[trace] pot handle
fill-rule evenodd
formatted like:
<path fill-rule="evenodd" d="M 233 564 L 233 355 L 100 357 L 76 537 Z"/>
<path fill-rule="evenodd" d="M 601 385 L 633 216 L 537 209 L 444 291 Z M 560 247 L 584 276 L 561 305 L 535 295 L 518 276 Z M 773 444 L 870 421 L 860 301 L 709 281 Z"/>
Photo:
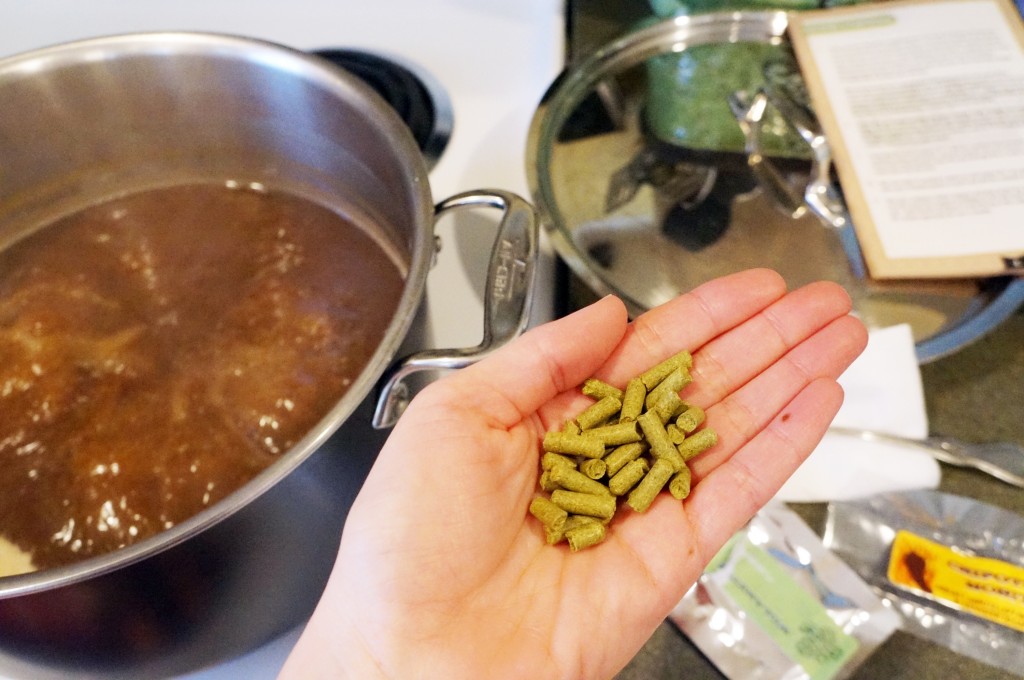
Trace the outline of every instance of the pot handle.
<path fill-rule="evenodd" d="M 809 210 L 826 225 L 842 230 L 850 226 L 850 217 L 843 199 L 831 180 L 832 156 L 831 149 L 825 136 L 813 115 L 802 107 L 784 87 L 766 85 L 750 96 L 743 92 L 735 92 L 729 98 L 728 103 L 744 135 L 748 164 L 757 182 L 775 203 L 795 219 Z M 811 172 L 807 183 L 801 193 L 793 189 L 779 170 L 774 167 L 762 151 L 761 136 L 764 113 L 769 105 L 774 106 L 784 120 L 809 146 L 811 153 Z"/>
<path fill-rule="evenodd" d="M 482 189 L 454 195 L 435 206 L 435 220 L 451 210 L 467 207 L 492 207 L 503 211 L 488 268 L 484 301 L 483 338 L 478 346 L 467 348 L 424 350 L 400 359 L 389 368 L 382 380 L 372 424 L 377 429 L 393 426 L 411 399 L 407 378 L 413 374 L 424 370 L 455 369 L 470 365 L 522 333 L 528 324 L 538 253 L 538 217 L 532 205 L 514 193 L 492 189 Z"/>

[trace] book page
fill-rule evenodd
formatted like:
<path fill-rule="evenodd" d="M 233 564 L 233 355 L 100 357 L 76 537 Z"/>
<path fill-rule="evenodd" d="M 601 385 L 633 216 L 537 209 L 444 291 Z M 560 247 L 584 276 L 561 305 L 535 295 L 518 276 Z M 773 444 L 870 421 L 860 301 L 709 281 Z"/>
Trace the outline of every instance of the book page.
<path fill-rule="evenodd" d="M 1020 20 L 1012 6 L 999 0 L 939 0 L 932 2 L 889 3 L 799 14 L 792 26 L 794 45 L 823 126 L 835 154 L 837 169 L 871 274 L 886 276 L 926 276 L 932 264 L 937 275 L 997 273 L 1003 266 L 1002 257 L 1024 253 L 1024 50 Z M 902 268 L 899 260 L 937 260 Z"/>

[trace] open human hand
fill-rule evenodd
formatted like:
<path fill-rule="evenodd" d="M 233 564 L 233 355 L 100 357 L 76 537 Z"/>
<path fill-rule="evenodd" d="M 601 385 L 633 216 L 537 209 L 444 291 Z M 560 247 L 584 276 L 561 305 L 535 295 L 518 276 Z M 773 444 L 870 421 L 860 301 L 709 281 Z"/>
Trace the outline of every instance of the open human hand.
<path fill-rule="evenodd" d="M 723 544 L 767 502 L 818 443 L 843 400 L 836 379 L 867 343 L 863 325 L 850 315 L 850 297 L 836 284 L 818 283 L 787 293 L 781 277 L 769 270 L 751 270 L 714 280 L 629 322 L 622 302 L 609 296 L 574 314 L 533 329 L 482 361 L 431 384 L 414 399 L 387 440 L 347 518 L 336 565 L 318 607 L 282 671 L 282 677 L 610 678 L 633 657 Z M 683 503 L 663 493 L 643 515 L 620 508 L 603 543 L 580 553 L 546 543 L 542 526 L 526 511 L 537 490 L 540 439 L 590 403 L 577 386 L 592 375 L 620 387 L 631 377 L 684 348 L 694 353 L 693 382 L 682 395 L 707 411 L 707 424 L 719 433 L 718 445 L 691 461 L 694 489 Z"/>

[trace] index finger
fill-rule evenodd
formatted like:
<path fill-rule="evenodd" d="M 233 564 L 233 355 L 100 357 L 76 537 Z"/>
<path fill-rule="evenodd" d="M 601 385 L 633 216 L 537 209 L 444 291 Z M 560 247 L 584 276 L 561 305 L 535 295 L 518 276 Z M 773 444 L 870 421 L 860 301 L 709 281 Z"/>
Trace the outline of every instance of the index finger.
<path fill-rule="evenodd" d="M 782 277 L 770 269 L 747 270 L 713 280 L 640 316 L 627 326 L 622 302 L 603 299 L 569 316 L 535 328 L 488 357 L 448 378 L 450 387 L 461 385 L 472 392 L 472 401 L 498 425 L 507 427 L 536 412 L 560 393 L 575 387 L 588 377 L 595 376 L 620 385 L 651 365 L 680 350 L 695 348 L 745 321 L 785 294 L 786 287 Z"/>
<path fill-rule="evenodd" d="M 750 269 L 715 279 L 692 290 L 637 317 L 629 326 L 623 339 L 596 376 L 615 385 L 624 385 L 626 381 L 668 357 L 684 349 L 692 351 L 753 317 L 786 294 L 787 288 L 784 280 L 777 272 L 767 269 Z"/>

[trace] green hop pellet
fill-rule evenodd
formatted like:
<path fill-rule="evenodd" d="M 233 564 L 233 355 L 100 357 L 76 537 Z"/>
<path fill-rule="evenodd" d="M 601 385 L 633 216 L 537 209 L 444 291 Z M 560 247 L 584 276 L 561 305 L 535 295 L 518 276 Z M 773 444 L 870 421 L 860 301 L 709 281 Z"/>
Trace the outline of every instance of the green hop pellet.
<path fill-rule="evenodd" d="M 572 529 L 582 524 L 589 523 L 601 523 L 604 521 L 600 518 L 584 515 L 570 514 L 567 519 L 563 528 L 567 531 Z"/>
<path fill-rule="evenodd" d="M 565 528 L 571 528 L 574 526 L 578 526 L 581 524 L 585 524 L 588 522 L 597 522 L 602 521 L 596 517 L 592 517 L 589 515 L 569 515 L 565 520 Z"/>
<path fill-rule="evenodd" d="M 601 380 L 594 378 L 588 378 L 583 384 L 580 391 L 585 395 L 593 398 L 596 400 L 600 400 L 606 397 L 613 397 L 621 402 L 624 395 L 623 391 Z"/>
<path fill-rule="evenodd" d="M 684 350 L 674 355 L 663 361 L 641 374 L 640 378 L 648 390 L 652 390 L 662 382 L 664 378 L 678 368 L 682 368 L 687 371 L 692 367 L 692 357 L 689 352 Z"/>
<path fill-rule="evenodd" d="M 564 466 L 558 466 L 548 471 L 550 479 L 563 489 L 571 491 L 596 495 L 610 495 L 608 488 L 603 484 L 589 477 L 578 470 Z"/>
<path fill-rule="evenodd" d="M 661 458 L 655 460 L 649 471 L 632 490 L 627 497 L 627 503 L 636 512 L 645 512 L 675 472 L 672 463 L 665 459 Z"/>
<path fill-rule="evenodd" d="M 691 488 L 691 471 L 688 466 L 684 466 L 683 469 L 675 473 L 669 481 L 669 492 L 677 500 L 685 500 L 689 495 Z"/>
<path fill-rule="evenodd" d="M 586 515 L 603 519 L 609 519 L 614 516 L 616 508 L 616 498 L 609 493 L 598 495 L 558 489 L 551 493 L 551 501 L 568 513 Z"/>
<path fill-rule="evenodd" d="M 582 473 L 591 479 L 596 480 L 600 480 L 606 475 L 607 469 L 607 465 L 603 459 L 588 459 L 580 463 L 579 469 Z"/>
<path fill-rule="evenodd" d="M 554 545 L 559 543 L 565 539 L 565 532 L 564 528 L 557 529 L 547 526 L 543 527 L 545 534 L 545 542 L 550 545 Z"/>
<path fill-rule="evenodd" d="M 617 473 L 628 463 L 638 458 L 648 450 L 648 444 L 643 441 L 617 446 L 603 458 L 607 466 L 606 475 L 613 476 Z"/>
<path fill-rule="evenodd" d="M 671 443 L 677 446 L 686 438 L 686 433 L 674 423 L 669 423 L 666 427 L 666 432 Z"/>
<path fill-rule="evenodd" d="M 649 471 L 649 465 L 646 460 L 641 457 L 628 463 L 608 481 L 608 488 L 614 496 L 622 496 L 629 492 Z"/>
<path fill-rule="evenodd" d="M 642 435 L 635 421 L 627 421 L 614 424 L 605 425 L 593 428 L 586 431 L 586 436 L 599 439 L 607 446 L 616 446 L 624 444 L 638 442 L 642 440 Z"/>
<path fill-rule="evenodd" d="M 544 526 L 556 530 L 562 530 L 568 517 L 568 513 L 563 509 L 559 507 L 549 499 L 542 496 L 537 496 L 531 502 L 529 510 Z"/>
<path fill-rule="evenodd" d="M 650 409 L 657 413 L 662 424 L 666 424 L 686 409 L 686 404 L 680 397 L 676 391 L 670 390 L 661 394 L 660 396 Z"/>
<path fill-rule="evenodd" d="M 681 367 L 678 367 L 671 372 L 653 389 L 649 391 L 645 399 L 645 407 L 649 410 L 655 407 L 665 394 L 671 392 L 675 392 L 678 397 L 678 392 L 691 382 L 692 379 L 688 371 Z"/>
<path fill-rule="evenodd" d="M 576 422 L 584 432 L 608 421 L 611 417 L 619 412 L 621 408 L 621 400 L 613 396 L 607 396 L 594 403 L 577 416 Z"/>
<path fill-rule="evenodd" d="M 634 378 L 628 381 L 622 401 L 622 405 L 619 418 L 620 422 L 626 422 L 635 420 L 643 412 L 645 399 L 647 394 L 647 389 L 643 382 L 640 378 Z"/>
<path fill-rule="evenodd" d="M 718 439 L 717 433 L 712 429 L 708 428 L 704 428 L 692 434 L 676 447 L 684 461 L 688 461 L 700 454 L 709 449 L 717 443 Z"/>
<path fill-rule="evenodd" d="M 678 449 L 671 441 L 665 428 L 657 414 L 652 411 L 647 411 L 637 420 L 650 447 L 651 452 L 655 459 L 664 459 L 676 469 L 681 469 L 685 461 Z"/>
<path fill-rule="evenodd" d="M 607 531 L 605 525 L 599 522 L 589 522 L 577 526 L 564 532 L 567 541 L 572 552 L 576 552 L 583 549 L 596 545 L 604 540 Z"/>
<path fill-rule="evenodd" d="M 543 439 L 543 449 L 547 452 L 584 456 L 590 458 L 602 458 L 605 452 L 605 447 L 602 441 L 582 434 L 572 434 L 564 432 L 547 432 Z"/>
<path fill-rule="evenodd" d="M 693 432 L 704 423 L 706 416 L 704 410 L 697 406 L 693 405 L 690 405 L 681 413 L 677 417 L 675 423 L 682 431 L 688 434 Z"/>
<path fill-rule="evenodd" d="M 565 465 L 572 468 L 576 468 L 577 466 L 575 460 L 564 455 L 550 452 L 545 452 L 541 458 L 541 470 L 548 470 L 557 465 Z"/>
<path fill-rule="evenodd" d="M 539 479 L 539 487 L 544 491 L 549 493 L 557 489 L 562 488 L 559 484 L 551 479 L 550 470 L 543 470 Z"/>

